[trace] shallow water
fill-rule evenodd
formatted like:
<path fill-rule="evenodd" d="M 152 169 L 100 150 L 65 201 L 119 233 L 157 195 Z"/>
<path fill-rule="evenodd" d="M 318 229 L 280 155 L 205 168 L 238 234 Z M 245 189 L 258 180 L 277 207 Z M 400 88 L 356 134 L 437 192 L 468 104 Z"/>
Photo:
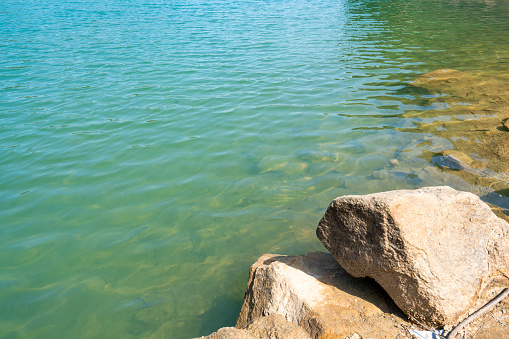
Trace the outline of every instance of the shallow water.
<path fill-rule="evenodd" d="M 489 198 L 494 192 L 464 182 L 460 177 L 442 171 L 422 157 L 422 151 L 451 148 L 450 142 L 427 133 L 400 132 L 423 120 L 403 113 L 442 108 L 429 102 L 433 95 L 408 84 L 420 74 L 443 68 L 500 73 L 509 72 L 509 2 L 501 1 L 390 0 L 386 1 L 197 1 L 20 1 L 4 0 L 0 9 L 0 272 L 0 336 L 7 338 L 185 338 L 206 335 L 220 327 L 233 325 L 242 301 L 249 267 L 262 253 L 298 254 L 312 250 L 324 250 L 314 235 L 316 225 L 333 197 L 445 183 Z M 388 162 L 397 158 L 397 167 Z"/>

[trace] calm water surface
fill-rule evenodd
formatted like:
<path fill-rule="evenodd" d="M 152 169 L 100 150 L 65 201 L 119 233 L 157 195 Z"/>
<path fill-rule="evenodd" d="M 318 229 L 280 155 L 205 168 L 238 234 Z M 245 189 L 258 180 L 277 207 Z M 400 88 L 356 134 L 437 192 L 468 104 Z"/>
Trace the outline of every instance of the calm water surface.
<path fill-rule="evenodd" d="M 418 118 L 403 118 L 405 112 L 431 109 L 430 96 L 407 85 L 420 74 L 441 68 L 509 72 L 509 5 L 508 1 L 456 0 L 327 0 L 323 1 L 147 0 L 61 0 L 27 1 L 2 0 L 0 13 L 0 338 L 186 338 L 204 335 L 235 323 L 245 289 L 249 267 L 262 253 L 299 254 L 312 250 L 324 250 L 313 232 L 330 201 L 337 196 L 443 184 L 475 192 L 479 189 L 437 169 L 420 157 L 422 147 L 449 148 L 447 142 L 425 133 L 398 133 L 397 128 L 413 127 Z M 390 159 L 398 159 L 399 166 L 391 171 Z"/>

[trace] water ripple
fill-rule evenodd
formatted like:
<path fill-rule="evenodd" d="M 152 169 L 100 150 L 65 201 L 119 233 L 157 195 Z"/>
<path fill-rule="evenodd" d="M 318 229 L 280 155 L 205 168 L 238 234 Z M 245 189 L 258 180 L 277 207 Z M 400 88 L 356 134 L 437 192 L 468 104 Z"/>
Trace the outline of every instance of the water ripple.
<path fill-rule="evenodd" d="M 476 188 L 437 170 L 421 157 L 423 151 L 431 152 L 451 145 L 429 134 L 401 130 L 445 117 L 421 117 L 415 112 L 444 109 L 431 94 L 407 84 L 420 74 L 440 68 L 481 69 L 487 72 L 508 72 L 508 4 L 498 1 L 387 1 L 268 1 L 244 2 L 224 0 L 128 1 L 4 1 L 0 9 L 0 218 L 0 260 L 4 264 L 0 272 L 0 330 L 8 337 L 112 337 L 125 338 L 158 337 L 187 338 L 208 334 L 221 326 L 233 325 L 245 287 L 245 271 L 261 253 L 295 254 L 322 248 L 314 236 L 314 227 L 328 204 L 336 196 L 443 183 L 472 191 Z M 397 169 L 389 160 L 398 158 Z"/>

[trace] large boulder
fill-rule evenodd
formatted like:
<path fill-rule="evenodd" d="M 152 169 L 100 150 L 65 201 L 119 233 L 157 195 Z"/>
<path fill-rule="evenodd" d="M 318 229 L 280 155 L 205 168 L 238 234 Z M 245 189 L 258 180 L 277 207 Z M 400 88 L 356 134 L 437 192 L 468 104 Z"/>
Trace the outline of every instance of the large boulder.
<path fill-rule="evenodd" d="M 392 339 L 405 334 L 404 326 L 409 326 L 403 314 L 379 285 L 369 278 L 359 279 L 348 274 L 329 253 L 312 252 L 298 256 L 287 256 L 268 254 L 261 256 L 251 268 L 244 300 L 236 327 L 253 331 L 252 323 L 259 324 L 260 320 L 278 314 L 288 321 L 299 326 L 312 338 L 388 338 Z M 294 335 L 287 335 L 283 334 L 277 338 L 300 338 Z M 275 336 L 262 336 L 261 338 L 276 338 Z M 255 327 L 263 329 L 263 327 L 256 325 Z"/>
<path fill-rule="evenodd" d="M 504 287 L 509 286 L 509 224 L 494 215 L 488 206 L 471 193 L 457 191 L 449 187 L 430 187 L 417 190 L 402 190 L 359 196 L 346 196 L 335 199 L 328 208 L 317 229 L 318 238 L 347 272 L 356 277 L 372 277 L 383 287 L 399 307 L 408 315 L 430 326 L 450 326 L 488 301 Z"/>

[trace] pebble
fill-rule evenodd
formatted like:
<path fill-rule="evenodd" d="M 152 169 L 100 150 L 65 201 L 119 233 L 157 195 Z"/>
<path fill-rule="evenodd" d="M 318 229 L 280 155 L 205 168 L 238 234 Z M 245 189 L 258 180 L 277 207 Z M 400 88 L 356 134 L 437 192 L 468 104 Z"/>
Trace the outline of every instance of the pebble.
<path fill-rule="evenodd" d="M 389 162 L 390 165 L 393 166 L 397 166 L 399 165 L 399 161 L 396 159 L 391 159 Z"/>

